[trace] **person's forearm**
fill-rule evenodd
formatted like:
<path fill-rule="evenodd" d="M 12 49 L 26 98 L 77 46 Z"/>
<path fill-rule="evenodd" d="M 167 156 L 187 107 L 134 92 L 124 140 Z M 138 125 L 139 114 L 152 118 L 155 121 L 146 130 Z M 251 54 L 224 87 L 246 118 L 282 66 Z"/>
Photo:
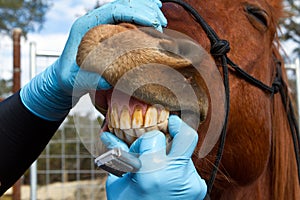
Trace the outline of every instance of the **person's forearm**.
<path fill-rule="evenodd" d="M 56 122 L 44 120 L 31 113 L 22 103 L 18 92 L 4 101 L 0 103 L 0 196 L 11 186 L 15 183 L 30 166 L 35 159 L 39 156 L 61 123 L 63 121 L 58 121 Z"/>

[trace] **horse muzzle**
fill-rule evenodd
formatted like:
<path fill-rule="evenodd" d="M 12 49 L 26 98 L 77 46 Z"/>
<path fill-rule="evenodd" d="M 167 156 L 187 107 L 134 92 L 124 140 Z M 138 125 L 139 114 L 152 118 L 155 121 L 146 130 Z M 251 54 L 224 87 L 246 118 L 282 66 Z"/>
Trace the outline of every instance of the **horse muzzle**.
<path fill-rule="evenodd" d="M 83 38 L 79 46 L 76 60 L 81 69 L 96 72 L 106 79 L 114 87 L 108 91 L 97 90 L 89 94 L 94 101 L 95 106 L 102 114 L 106 115 L 106 124 L 103 128 L 114 133 L 121 139 L 130 144 L 141 135 L 152 130 L 159 130 L 168 135 L 168 118 L 170 114 L 177 114 L 188 124 L 197 130 L 203 121 L 207 119 L 208 111 L 219 110 L 219 115 L 224 109 L 224 98 L 222 84 L 222 80 L 213 60 L 203 48 L 186 36 L 177 32 L 166 29 L 161 33 L 151 28 L 138 28 L 131 24 L 120 24 L 118 25 L 100 25 L 90 30 Z M 215 116 L 209 115 L 210 121 Z"/>

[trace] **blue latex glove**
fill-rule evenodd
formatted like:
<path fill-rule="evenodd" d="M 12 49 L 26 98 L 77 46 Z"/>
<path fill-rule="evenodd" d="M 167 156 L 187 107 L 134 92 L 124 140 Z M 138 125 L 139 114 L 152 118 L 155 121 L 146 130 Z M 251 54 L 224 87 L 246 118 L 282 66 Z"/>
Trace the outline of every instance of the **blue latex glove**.
<path fill-rule="evenodd" d="M 21 99 L 23 103 L 31 112 L 40 117 L 47 120 L 56 121 L 63 119 L 68 113 L 72 106 L 76 104 L 80 97 L 85 94 L 90 90 L 97 89 L 106 89 L 111 86 L 102 78 L 98 74 L 85 71 L 80 69 L 76 63 L 77 48 L 82 38 L 89 29 L 100 24 L 116 23 L 121 21 L 134 23 L 146 26 L 152 26 L 160 30 L 162 26 L 166 26 L 167 22 L 160 9 L 162 3 L 158 0 L 116 0 L 90 12 L 76 20 L 71 29 L 69 37 L 62 54 L 57 61 L 23 87 L 20 93 Z"/>
<path fill-rule="evenodd" d="M 172 145 L 170 152 L 166 155 L 166 146 L 165 137 L 160 131 L 151 131 L 142 136 L 133 143 L 129 150 L 126 144 L 110 133 L 106 132 L 102 134 L 101 139 L 105 145 L 109 148 L 119 147 L 130 152 L 140 154 L 139 158 L 142 163 L 141 169 L 136 173 L 128 173 L 120 178 L 110 174 L 106 183 L 107 196 L 108 200 L 121 200 L 125 199 L 136 200 L 153 200 L 162 199 L 166 200 L 177 199 L 187 200 L 204 199 L 207 189 L 205 181 L 199 176 L 191 159 L 191 156 L 197 143 L 198 137 L 197 133 L 177 116 L 170 116 L 169 121 L 169 132 L 173 138 Z"/>

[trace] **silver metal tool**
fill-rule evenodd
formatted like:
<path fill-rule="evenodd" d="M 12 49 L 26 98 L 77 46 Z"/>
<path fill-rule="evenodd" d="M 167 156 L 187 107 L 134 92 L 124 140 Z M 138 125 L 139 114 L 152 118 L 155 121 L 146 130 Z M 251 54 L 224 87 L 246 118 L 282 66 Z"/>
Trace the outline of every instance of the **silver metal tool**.
<path fill-rule="evenodd" d="M 141 161 L 135 155 L 122 150 L 119 148 L 114 148 L 96 158 L 95 160 L 95 164 L 106 171 L 120 177 L 124 174 L 128 172 L 135 172 L 139 170 L 141 166 Z"/>

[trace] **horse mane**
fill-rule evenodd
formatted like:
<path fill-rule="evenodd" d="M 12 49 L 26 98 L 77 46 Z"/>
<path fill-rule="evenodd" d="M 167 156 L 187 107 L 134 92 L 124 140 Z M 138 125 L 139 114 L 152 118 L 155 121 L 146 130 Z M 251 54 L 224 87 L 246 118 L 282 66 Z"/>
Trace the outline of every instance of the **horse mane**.
<path fill-rule="evenodd" d="M 272 121 L 273 127 L 271 139 L 272 139 L 270 161 L 270 167 L 272 179 L 271 187 L 273 198 L 271 199 L 300 199 L 300 189 L 299 185 L 297 167 L 293 141 L 292 136 L 289 125 L 286 110 L 289 108 L 285 108 L 279 93 L 274 95 L 273 106 L 273 117 Z M 286 84 L 285 91 L 288 95 L 288 81 L 283 62 L 281 62 L 282 77 L 284 82 Z M 283 60 L 279 54 L 278 46 L 273 45 L 273 53 L 277 59 Z M 289 102 L 291 98 L 287 98 L 286 101 Z M 273 63 L 274 67 L 277 63 Z"/>
<path fill-rule="evenodd" d="M 272 141 L 271 146 L 270 163 L 271 185 L 271 191 L 272 199 L 300 199 L 300 184 L 298 179 L 298 175 L 296 159 L 293 141 L 289 123 L 287 117 L 287 110 L 290 109 L 284 106 L 280 93 L 274 94 L 273 103 L 272 130 L 271 141 Z M 286 94 L 288 94 L 286 99 L 287 105 L 291 99 L 290 95 L 288 91 L 288 80 L 287 76 L 285 72 L 284 62 L 282 57 L 279 52 L 279 50 L 281 47 L 279 40 L 278 33 L 276 32 L 273 42 L 272 49 L 273 54 L 276 60 L 272 61 L 272 65 L 275 66 L 277 61 L 280 61 L 281 63 L 282 78 L 285 85 L 284 89 Z M 285 18 L 289 15 L 284 11 L 282 4 L 282 0 L 274 0 L 269 2 L 272 9 L 272 14 L 273 18 L 272 23 L 280 33 L 279 20 Z"/>

